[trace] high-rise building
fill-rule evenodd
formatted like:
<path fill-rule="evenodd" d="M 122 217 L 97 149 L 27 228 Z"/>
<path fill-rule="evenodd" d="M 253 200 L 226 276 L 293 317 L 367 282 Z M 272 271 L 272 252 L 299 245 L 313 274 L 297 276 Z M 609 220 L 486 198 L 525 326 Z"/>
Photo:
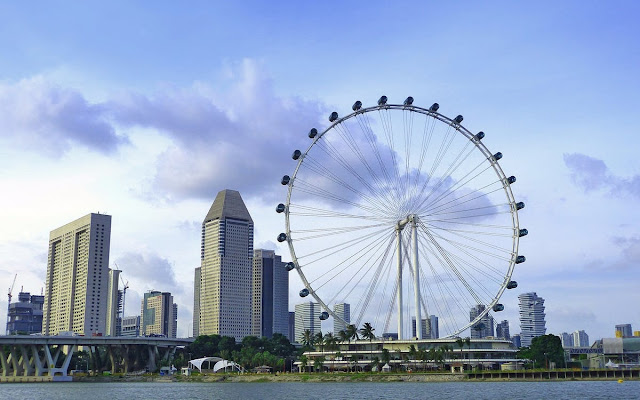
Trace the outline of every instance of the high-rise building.
<path fill-rule="evenodd" d="M 521 343 L 522 347 L 527 347 L 531 346 L 531 342 L 534 337 L 542 336 L 546 334 L 546 331 L 544 299 L 538 296 L 536 292 L 522 293 L 518 296 L 519 302 L 519 308 L 521 332 Z"/>
<path fill-rule="evenodd" d="M 569 334 L 569 333 L 564 332 L 560 334 L 561 343 L 563 348 L 570 348 L 574 347 L 574 338 L 573 334 Z"/>
<path fill-rule="evenodd" d="M 497 324 L 496 327 L 496 337 L 499 338 L 509 340 L 511 339 L 510 334 L 509 328 L 509 324 L 508 320 L 503 320 L 503 321 Z"/>
<path fill-rule="evenodd" d="M 344 322 L 337 320 L 334 317 L 333 324 L 333 335 L 337 337 L 339 334 L 339 332 L 347 329 L 347 325 L 350 324 L 350 304 L 346 303 L 339 303 L 335 304 L 333 310 L 335 314 L 341 318 Z"/>
<path fill-rule="evenodd" d="M 51 335 L 71 331 L 79 334 L 90 335 L 94 334 L 101 335 L 106 334 L 109 277 L 109 260 L 111 216 L 91 213 L 50 232 L 43 315 L 43 335 Z"/>
<path fill-rule="evenodd" d="M 140 336 L 140 316 L 129 316 L 122 318 L 121 329 L 121 336 L 130 337 L 136 337 Z"/>
<path fill-rule="evenodd" d="M 422 339 L 430 338 L 429 326 L 429 319 L 422 319 L 421 322 Z M 412 337 L 417 337 L 416 322 L 416 321 L 415 317 L 412 317 Z"/>
<path fill-rule="evenodd" d="M 295 312 L 290 311 L 289 314 L 288 333 L 287 337 L 290 342 L 293 343 L 295 342 Z"/>
<path fill-rule="evenodd" d="M 474 324 L 470 327 L 471 333 L 471 339 L 478 339 L 487 337 L 494 336 L 494 320 L 492 316 L 487 313 L 479 320 Z M 485 311 L 485 305 L 479 304 L 470 309 L 470 321 L 473 321 L 480 314 Z"/>
<path fill-rule="evenodd" d="M 429 318 L 429 328 L 430 334 L 429 338 L 434 339 L 438 339 L 439 337 L 439 321 L 437 316 L 435 315 L 430 315 Z"/>
<path fill-rule="evenodd" d="M 26 335 L 38 333 L 42 331 L 43 312 L 44 296 L 40 295 L 32 295 L 28 292 L 21 291 L 18 296 L 18 302 L 10 303 L 8 308 L 7 325 L 7 335 Z"/>
<path fill-rule="evenodd" d="M 521 342 L 521 338 L 520 334 L 516 334 L 512 336 L 511 340 L 514 346 L 514 347 L 518 348 L 522 347 Z"/>
<path fill-rule="evenodd" d="M 589 338 L 587 334 L 584 330 L 577 330 L 572 334 L 573 338 L 573 341 L 574 347 L 589 347 Z"/>
<path fill-rule="evenodd" d="M 252 335 L 259 337 L 266 337 L 271 338 L 274 333 L 279 333 L 285 336 L 288 334 L 288 319 L 289 273 L 285 267 L 285 263 L 281 261 L 281 256 L 275 254 L 273 250 L 256 249 L 254 252 L 253 267 L 253 308 Z"/>
<path fill-rule="evenodd" d="M 106 330 L 105 334 L 108 336 L 119 336 L 121 328 L 119 318 L 122 305 L 122 300 L 121 293 L 118 289 L 119 282 L 120 270 L 110 269 L 109 271 L 107 297 L 107 309 Z"/>
<path fill-rule="evenodd" d="M 193 319 L 193 328 L 192 337 L 196 338 L 199 336 L 200 308 L 200 297 L 201 293 L 200 289 L 201 279 L 201 267 L 196 267 L 194 272 L 194 296 Z"/>
<path fill-rule="evenodd" d="M 615 325 L 615 336 L 624 338 L 627 337 L 631 337 L 633 336 L 632 329 L 632 325 L 630 324 L 618 324 L 620 325 Z"/>
<path fill-rule="evenodd" d="M 153 336 L 157 335 L 171 338 L 175 338 L 177 334 L 177 306 L 173 301 L 173 296 L 168 292 L 150 291 L 145 293 L 141 302 L 141 308 L 140 331 L 141 335 L 146 336 Z"/>
<path fill-rule="evenodd" d="M 295 341 L 302 344 L 305 331 L 309 330 L 312 336 L 321 331 L 321 321 L 319 318 L 321 311 L 320 304 L 311 302 L 299 304 L 295 305 Z"/>
<path fill-rule="evenodd" d="M 200 298 L 193 303 L 199 307 L 194 310 L 194 322 L 197 315 L 198 322 L 194 324 L 194 335 L 215 334 L 234 337 L 238 341 L 251 334 L 252 312 L 253 232 L 253 221 L 238 191 L 224 190 L 218 193 L 202 224 L 200 280 L 194 283 L 194 295 Z"/>

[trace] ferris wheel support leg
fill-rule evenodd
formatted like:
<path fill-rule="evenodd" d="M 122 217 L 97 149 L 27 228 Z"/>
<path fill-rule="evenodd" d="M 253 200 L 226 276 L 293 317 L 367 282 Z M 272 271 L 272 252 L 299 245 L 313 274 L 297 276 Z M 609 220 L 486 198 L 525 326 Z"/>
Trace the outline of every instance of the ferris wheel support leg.
<path fill-rule="evenodd" d="M 397 289 L 398 331 L 398 339 L 401 340 L 403 339 L 403 309 L 402 286 L 402 249 L 401 228 L 396 226 L 397 253 L 397 278 L 398 284 Z"/>
<path fill-rule="evenodd" d="M 413 258 L 412 262 L 414 270 L 414 296 L 415 306 L 416 328 L 416 335 L 418 339 L 423 339 L 422 330 L 422 324 L 420 300 L 420 293 L 419 289 L 420 287 L 419 276 L 418 253 L 417 223 L 417 216 L 413 215 L 411 219 L 412 237 L 412 258 Z"/>

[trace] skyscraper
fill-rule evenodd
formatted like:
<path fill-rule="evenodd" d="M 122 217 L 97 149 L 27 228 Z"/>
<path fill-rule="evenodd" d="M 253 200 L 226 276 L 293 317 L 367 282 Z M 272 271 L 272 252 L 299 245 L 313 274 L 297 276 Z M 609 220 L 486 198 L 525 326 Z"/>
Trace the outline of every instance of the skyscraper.
<path fill-rule="evenodd" d="M 194 311 L 194 335 L 215 334 L 234 337 L 238 341 L 252 333 L 251 325 L 252 321 L 253 221 L 238 191 L 224 190 L 218 193 L 202 224 L 201 249 L 201 261 L 200 272 L 196 271 L 195 276 L 200 278 L 194 284 L 194 295 L 200 300 L 194 300 L 194 305 L 199 306 Z"/>
<path fill-rule="evenodd" d="M 439 320 L 437 316 L 435 315 L 430 315 L 429 318 L 429 328 L 430 336 L 428 336 L 432 339 L 436 339 L 439 338 Z"/>
<path fill-rule="evenodd" d="M 256 249 L 254 252 L 253 267 L 253 309 L 252 336 L 272 338 L 273 333 L 279 333 L 288 336 L 288 317 L 289 273 L 285 267 L 285 263 L 281 261 L 281 256 L 275 254 L 273 250 Z"/>
<path fill-rule="evenodd" d="M 519 301 L 521 334 L 521 347 L 529 347 L 533 338 L 540 336 L 545 335 L 546 331 L 545 322 L 544 303 L 544 299 L 537 296 L 536 292 L 530 292 L 528 293 L 524 293 L 518 296 Z"/>
<path fill-rule="evenodd" d="M 503 320 L 503 321 L 496 325 L 496 337 L 508 340 L 511 340 L 509 328 L 509 324 L 508 320 Z"/>
<path fill-rule="evenodd" d="M 422 338 L 427 339 L 425 338 L 430 338 L 429 319 L 422 319 L 421 322 Z M 412 317 L 412 337 L 417 337 L 416 325 L 416 321 L 415 317 Z"/>
<path fill-rule="evenodd" d="M 346 330 L 348 324 L 350 324 L 350 304 L 346 303 L 339 303 L 334 305 L 334 310 L 333 308 L 334 313 L 344 320 L 344 323 L 335 319 L 333 321 L 333 335 L 336 336 L 338 335 L 340 331 Z"/>
<path fill-rule="evenodd" d="M 589 338 L 587 334 L 584 330 L 577 330 L 572 333 L 573 339 L 573 343 L 575 347 L 589 347 Z"/>
<path fill-rule="evenodd" d="M 193 328 L 192 337 L 197 338 L 199 335 L 200 311 L 200 297 L 201 293 L 200 289 L 201 279 L 201 267 L 196 267 L 194 273 L 194 295 L 193 320 Z"/>
<path fill-rule="evenodd" d="M 573 334 L 569 334 L 569 333 L 564 332 L 559 335 L 561 340 L 562 347 L 565 348 L 570 348 L 574 347 L 574 342 L 573 338 L 574 338 Z"/>
<path fill-rule="evenodd" d="M 477 339 L 484 338 L 490 336 L 494 336 L 494 320 L 492 316 L 487 313 L 477 322 L 471 326 L 471 339 Z M 479 304 L 470 309 L 470 321 L 472 321 L 486 309 L 485 305 Z"/>
<path fill-rule="evenodd" d="M 620 325 L 615 325 L 615 331 L 616 329 L 615 336 L 618 337 L 623 337 L 621 338 L 628 337 L 632 337 L 632 328 L 631 324 L 618 324 Z"/>
<path fill-rule="evenodd" d="M 107 302 L 107 309 L 106 330 L 105 334 L 108 336 L 119 336 L 121 327 L 120 326 L 120 312 L 122 304 L 122 298 L 118 290 L 120 270 L 110 269 L 108 279 Z"/>
<path fill-rule="evenodd" d="M 321 321 L 319 317 L 321 313 L 321 309 L 319 303 L 307 302 L 308 303 L 297 304 L 295 307 L 295 341 L 302 344 L 305 330 L 309 330 L 312 336 L 321 331 Z"/>
<path fill-rule="evenodd" d="M 177 306 L 173 301 L 173 296 L 168 292 L 150 291 L 144 294 L 141 304 L 140 333 L 144 336 L 159 335 L 171 338 L 175 338 L 177 333 Z"/>
<path fill-rule="evenodd" d="M 106 334 L 107 317 L 109 269 L 109 260 L 111 216 L 91 213 L 70 223 L 51 231 L 49 241 L 43 322 L 43 335 L 55 335 L 61 332 L 70 331 L 83 335 Z"/>

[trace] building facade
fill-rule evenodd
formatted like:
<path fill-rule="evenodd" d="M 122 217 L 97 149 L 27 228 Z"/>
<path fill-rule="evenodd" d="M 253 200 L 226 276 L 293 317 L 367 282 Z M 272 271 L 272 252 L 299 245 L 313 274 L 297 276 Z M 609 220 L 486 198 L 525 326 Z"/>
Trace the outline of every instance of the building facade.
<path fill-rule="evenodd" d="M 589 337 L 585 331 L 583 330 L 577 330 L 572 334 L 573 340 L 573 346 L 576 347 L 588 347 L 590 346 L 589 341 Z"/>
<path fill-rule="evenodd" d="M 521 332 L 521 347 L 529 347 L 533 338 L 547 334 L 546 333 L 546 329 L 544 299 L 538 296 L 536 292 L 522 293 L 518 296 L 519 302 L 519 308 Z"/>
<path fill-rule="evenodd" d="M 574 338 L 573 334 L 569 334 L 569 333 L 564 332 L 559 335 L 559 336 L 561 340 L 562 347 L 565 348 L 570 348 L 574 347 Z"/>
<path fill-rule="evenodd" d="M 321 331 L 321 321 L 319 317 L 321 313 L 321 308 L 319 303 L 307 302 L 308 303 L 297 304 L 295 307 L 295 342 L 299 343 L 303 343 L 304 332 L 308 330 L 310 331 L 311 335 L 315 335 Z"/>
<path fill-rule="evenodd" d="M 130 316 L 122 318 L 121 327 L 121 336 L 130 337 L 137 337 L 141 335 L 140 328 L 140 316 Z"/>
<path fill-rule="evenodd" d="M 27 335 L 41 333 L 42 329 L 43 314 L 44 296 L 40 295 L 32 295 L 28 292 L 20 292 L 18 296 L 18 302 L 10 303 L 8 308 L 7 325 L 7 335 Z"/>
<path fill-rule="evenodd" d="M 194 335 L 215 334 L 234 337 L 238 341 L 252 333 L 253 222 L 239 192 L 232 190 L 224 190 L 218 193 L 202 224 L 201 247 L 201 264 L 199 274 L 199 281 L 194 283 L 194 295 L 200 299 L 193 302 L 199 306 L 194 311 L 194 319 L 199 318 L 194 324 Z"/>
<path fill-rule="evenodd" d="M 509 340 L 511 339 L 510 335 L 509 324 L 508 320 L 503 320 L 503 321 L 497 324 L 496 327 L 496 338 L 502 339 Z"/>
<path fill-rule="evenodd" d="M 624 338 L 631 337 L 633 336 L 632 331 L 632 325 L 630 324 L 618 324 L 620 325 L 615 325 L 615 336 L 619 338 Z"/>
<path fill-rule="evenodd" d="M 430 338 L 429 319 L 422 319 L 421 322 L 422 338 Z M 412 337 L 417 338 L 416 324 L 416 320 L 415 317 L 412 317 Z"/>
<path fill-rule="evenodd" d="M 252 335 L 259 337 L 266 337 L 271 338 L 274 333 L 279 333 L 288 336 L 288 323 L 289 313 L 288 309 L 289 295 L 289 273 L 285 267 L 285 263 L 281 261 L 281 257 L 272 250 L 255 249 L 253 263 L 253 306 Z"/>
<path fill-rule="evenodd" d="M 335 304 L 333 310 L 336 315 L 340 317 L 344 321 L 339 321 L 334 318 L 333 323 L 333 335 L 337 337 L 340 331 L 346 330 L 348 324 L 350 324 L 350 304 L 346 303 L 339 303 Z"/>
<path fill-rule="evenodd" d="M 471 326 L 470 331 L 471 329 L 470 336 L 473 339 L 478 339 L 495 336 L 494 333 L 494 320 L 492 316 L 487 313 L 477 322 Z M 485 305 L 479 304 L 470 309 L 470 317 L 469 321 L 472 321 L 486 309 Z"/>
<path fill-rule="evenodd" d="M 121 326 L 120 314 L 122 306 L 122 294 L 118 289 L 121 270 L 110 269 L 109 272 L 107 296 L 107 311 L 106 330 L 105 334 L 108 336 L 120 336 Z"/>
<path fill-rule="evenodd" d="M 109 280 L 109 260 L 111 216 L 92 213 L 54 230 L 50 232 L 43 312 L 43 325 L 42 334 L 47 335 L 55 335 L 61 332 L 71 332 L 87 335 L 106 335 Z"/>
<path fill-rule="evenodd" d="M 193 322 L 193 328 L 192 337 L 196 338 L 199 336 L 199 332 L 200 312 L 199 314 L 200 306 L 200 294 L 201 272 L 201 267 L 196 267 L 194 273 L 194 293 Z"/>
<path fill-rule="evenodd" d="M 439 337 L 439 320 L 437 316 L 435 315 L 431 315 L 430 314 L 429 319 L 430 339 L 438 339 Z"/>
<path fill-rule="evenodd" d="M 293 343 L 295 342 L 295 312 L 289 311 L 288 326 L 288 333 L 287 337 L 290 342 Z"/>
<path fill-rule="evenodd" d="M 151 291 L 144 294 L 141 304 L 140 332 L 142 336 L 162 336 L 170 338 L 176 338 L 177 332 L 177 306 L 173 301 L 173 296 L 168 292 Z"/>

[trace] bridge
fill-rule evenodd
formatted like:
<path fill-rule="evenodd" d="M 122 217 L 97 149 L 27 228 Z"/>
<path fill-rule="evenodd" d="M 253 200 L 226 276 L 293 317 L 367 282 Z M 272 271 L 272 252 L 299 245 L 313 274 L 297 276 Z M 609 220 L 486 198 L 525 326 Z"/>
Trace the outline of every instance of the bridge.
<path fill-rule="evenodd" d="M 191 344 L 195 340 L 191 338 L 178 339 L 159 337 L 109 337 L 69 336 L 35 336 L 13 335 L 9 336 L 0 336 L 0 366 L 2 370 L 0 381 L 72 380 L 68 373 L 74 353 L 81 350 L 88 352 L 88 360 L 82 361 L 87 367 L 90 363 L 94 368 L 106 370 L 107 360 L 110 364 L 111 373 L 148 369 L 150 371 L 156 371 L 158 361 L 163 360 L 171 361 L 177 348 Z"/>

